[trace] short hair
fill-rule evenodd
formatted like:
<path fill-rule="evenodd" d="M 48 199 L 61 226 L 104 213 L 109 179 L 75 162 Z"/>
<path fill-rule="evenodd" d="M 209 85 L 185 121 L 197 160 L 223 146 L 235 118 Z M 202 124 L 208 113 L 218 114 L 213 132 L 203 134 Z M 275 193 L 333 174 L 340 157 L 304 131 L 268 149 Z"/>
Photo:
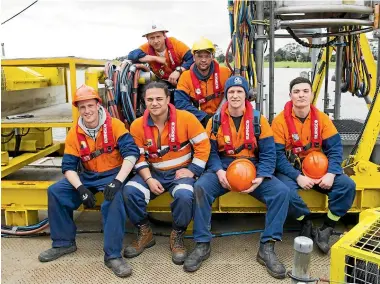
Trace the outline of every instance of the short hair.
<path fill-rule="evenodd" d="M 311 89 L 312 89 L 312 84 L 310 80 L 306 78 L 302 77 L 298 77 L 294 79 L 290 82 L 289 89 L 290 93 L 291 92 L 294 85 L 302 83 L 306 83 L 309 84 Z"/>
<path fill-rule="evenodd" d="M 145 87 L 143 93 L 143 98 L 145 99 L 146 90 L 155 88 L 159 89 L 163 89 L 166 95 L 166 97 L 170 96 L 170 92 L 166 83 L 159 81 L 150 81 Z"/>

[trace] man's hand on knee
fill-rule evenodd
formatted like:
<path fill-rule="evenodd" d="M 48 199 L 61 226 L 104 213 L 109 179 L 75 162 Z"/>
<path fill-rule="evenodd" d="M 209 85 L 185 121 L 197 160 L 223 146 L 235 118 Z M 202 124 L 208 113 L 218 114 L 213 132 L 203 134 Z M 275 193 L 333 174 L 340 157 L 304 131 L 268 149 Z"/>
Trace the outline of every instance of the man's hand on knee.
<path fill-rule="evenodd" d="M 85 208 L 92 208 L 95 206 L 96 200 L 96 199 L 93 193 L 82 184 L 77 189 L 79 193 L 80 197 Z"/>
<path fill-rule="evenodd" d="M 110 201 L 112 201 L 116 193 L 116 192 L 120 190 L 122 185 L 122 182 L 117 179 L 114 179 L 111 183 L 106 186 L 104 190 L 104 196 L 105 200 Z"/>

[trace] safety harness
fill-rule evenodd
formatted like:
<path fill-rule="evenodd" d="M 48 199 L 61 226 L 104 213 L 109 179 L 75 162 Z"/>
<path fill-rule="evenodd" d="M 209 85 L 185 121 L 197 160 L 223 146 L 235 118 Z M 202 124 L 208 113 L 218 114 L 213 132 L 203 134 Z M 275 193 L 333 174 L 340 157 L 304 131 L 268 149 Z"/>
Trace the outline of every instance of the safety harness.
<path fill-rule="evenodd" d="M 286 156 L 290 163 L 296 168 L 300 170 L 302 169 L 302 162 L 299 156 L 299 154 L 308 150 L 312 148 L 320 148 L 322 144 L 321 132 L 318 117 L 318 110 L 311 104 L 311 142 L 304 146 L 301 141 L 298 133 L 296 129 L 294 121 L 292 115 L 292 111 L 293 103 L 290 101 L 285 104 L 284 112 L 285 122 L 286 122 L 291 140 L 291 150 L 286 151 Z"/>
<path fill-rule="evenodd" d="M 76 130 L 77 138 L 79 142 L 80 146 L 80 157 L 83 162 L 87 162 L 99 156 L 104 153 L 110 153 L 114 150 L 115 146 L 115 141 L 113 136 L 112 125 L 112 119 L 107 110 L 106 113 L 106 118 L 105 122 L 102 127 L 103 127 L 103 147 L 93 152 L 91 152 L 84 134 L 79 132 L 79 127 L 77 123 Z"/>
<path fill-rule="evenodd" d="M 177 130 L 176 109 L 172 104 L 169 104 L 169 122 L 168 126 L 169 128 L 168 141 L 169 147 L 165 148 L 161 150 L 158 150 L 153 134 L 152 127 L 148 124 L 149 112 L 148 110 L 145 110 L 143 117 L 144 136 L 148 150 L 146 154 L 151 158 L 155 158 L 162 157 L 170 151 L 176 152 L 183 147 L 189 144 L 189 141 L 187 141 L 180 143 L 179 142 Z"/>
<path fill-rule="evenodd" d="M 213 79 L 214 83 L 213 88 L 213 94 L 206 96 L 204 96 L 204 95 L 201 88 L 200 81 L 197 77 L 193 69 L 194 68 L 194 64 L 190 67 L 190 71 L 192 82 L 195 92 L 195 101 L 196 101 L 200 104 L 206 103 L 207 102 L 215 98 L 217 98 L 221 96 L 223 91 L 222 89 L 222 85 L 220 79 L 220 70 L 219 65 L 215 60 L 214 62 L 214 68 Z"/>
<path fill-rule="evenodd" d="M 248 100 L 246 100 L 245 105 L 246 111 L 244 115 L 244 130 L 245 136 L 244 143 L 235 149 L 231 137 L 232 137 L 231 132 L 228 116 L 226 113 L 226 108 L 228 107 L 228 103 L 225 103 L 222 107 L 221 111 L 216 113 L 213 117 L 212 124 L 212 132 L 216 137 L 218 132 L 220 125 L 222 126 L 222 131 L 224 138 L 225 145 L 222 154 L 228 155 L 232 155 L 240 153 L 243 149 L 254 150 L 255 152 L 255 156 L 257 155 L 258 147 L 257 141 L 261 133 L 260 116 L 261 116 L 259 111 L 254 109 Z"/>
<path fill-rule="evenodd" d="M 170 61 L 171 71 L 174 71 L 176 67 L 180 65 L 180 62 L 177 57 L 174 51 L 174 48 L 171 42 L 168 38 L 165 38 L 165 43 Z M 170 73 L 166 72 L 159 63 L 155 62 L 152 62 L 151 64 L 153 71 L 157 70 L 162 79 L 168 79 L 170 75 Z M 151 45 L 149 45 L 149 47 L 148 54 L 152 56 L 156 56 L 156 55 L 155 51 Z"/>

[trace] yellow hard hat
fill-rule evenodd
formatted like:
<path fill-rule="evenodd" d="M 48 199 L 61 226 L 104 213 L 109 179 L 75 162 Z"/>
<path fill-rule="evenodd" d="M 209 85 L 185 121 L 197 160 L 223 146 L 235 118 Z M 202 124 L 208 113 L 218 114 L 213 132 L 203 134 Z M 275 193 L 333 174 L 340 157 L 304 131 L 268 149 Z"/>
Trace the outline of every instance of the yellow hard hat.
<path fill-rule="evenodd" d="M 205 50 L 210 51 L 213 53 L 215 53 L 215 47 L 213 43 L 208 39 L 203 37 L 201 37 L 201 39 L 195 42 L 194 43 L 192 49 L 192 53 L 194 54 L 198 51 Z"/>

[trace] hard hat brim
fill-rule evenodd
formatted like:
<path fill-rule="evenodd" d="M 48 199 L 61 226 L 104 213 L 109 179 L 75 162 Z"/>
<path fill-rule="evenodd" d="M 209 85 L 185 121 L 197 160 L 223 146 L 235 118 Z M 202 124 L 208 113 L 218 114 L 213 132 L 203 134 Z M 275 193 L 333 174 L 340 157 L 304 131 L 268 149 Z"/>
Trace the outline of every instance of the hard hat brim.
<path fill-rule="evenodd" d="M 157 32 L 162 32 L 166 33 L 170 31 L 167 30 L 154 30 L 156 31 L 152 31 L 141 36 L 144 37 L 145 37 L 150 34 Z"/>

